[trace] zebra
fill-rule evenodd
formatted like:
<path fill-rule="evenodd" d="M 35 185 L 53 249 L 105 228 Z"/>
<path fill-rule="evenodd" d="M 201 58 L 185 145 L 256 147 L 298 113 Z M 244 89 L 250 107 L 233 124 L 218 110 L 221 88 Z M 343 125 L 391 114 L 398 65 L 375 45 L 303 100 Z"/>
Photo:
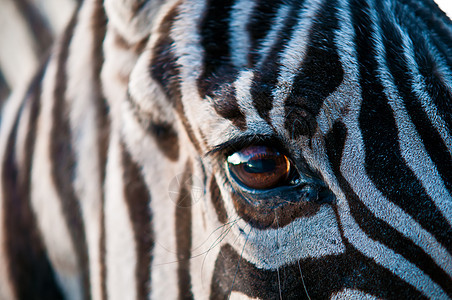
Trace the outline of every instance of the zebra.
<path fill-rule="evenodd" d="M 25 88 L 18 88 L 4 105 L 0 130 L 0 299 L 434 299 L 452 299 L 452 135 L 452 21 L 430 0 L 104 0 L 81 0 L 72 18 L 41 68 Z"/>

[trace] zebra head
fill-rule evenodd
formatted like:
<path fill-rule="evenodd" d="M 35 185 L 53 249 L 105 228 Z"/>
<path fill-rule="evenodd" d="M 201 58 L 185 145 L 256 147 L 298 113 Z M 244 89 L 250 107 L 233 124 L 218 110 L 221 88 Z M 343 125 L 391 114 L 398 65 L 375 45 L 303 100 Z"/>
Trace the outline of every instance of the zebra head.
<path fill-rule="evenodd" d="M 128 82 L 127 96 L 120 109 L 124 145 L 141 166 L 143 179 L 150 188 L 155 240 L 152 260 L 157 269 L 173 260 L 178 275 L 171 279 L 152 275 L 152 295 L 164 295 L 167 280 L 179 285 L 179 297 L 222 298 L 237 294 L 255 298 L 314 298 L 362 296 L 368 294 L 377 297 L 443 297 L 450 292 L 451 260 L 451 148 L 450 124 L 452 27 L 449 20 L 428 1 L 226 1 L 184 1 L 168 4 L 158 13 L 139 51 Z M 162 235 L 175 235 L 174 239 L 164 239 Z"/>
<path fill-rule="evenodd" d="M 27 91 L 10 99 L 2 112 L 0 134 L 0 299 L 168 299 L 415 299 L 424 298 L 443 299 L 452 298 L 452 135 L 452 23 L 431 0 L 84 0 L 40 72 Z"/>

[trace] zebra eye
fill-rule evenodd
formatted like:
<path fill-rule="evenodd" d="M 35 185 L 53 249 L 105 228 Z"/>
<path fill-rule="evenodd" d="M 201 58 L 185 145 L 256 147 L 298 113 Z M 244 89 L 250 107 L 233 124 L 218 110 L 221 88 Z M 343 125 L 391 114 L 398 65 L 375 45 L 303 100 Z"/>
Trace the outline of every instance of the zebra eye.
<path fill-rule="evenodd" d="M 227 157 L 227 163 L 229 171 L 234 180 L 248 188 L 259 190 L 270 189 L 282 185 L 288 181 L 291 170 L 291 165 L 289 160 L 286 156 L 271 148 L 266 146 L 250 146 Z"/>

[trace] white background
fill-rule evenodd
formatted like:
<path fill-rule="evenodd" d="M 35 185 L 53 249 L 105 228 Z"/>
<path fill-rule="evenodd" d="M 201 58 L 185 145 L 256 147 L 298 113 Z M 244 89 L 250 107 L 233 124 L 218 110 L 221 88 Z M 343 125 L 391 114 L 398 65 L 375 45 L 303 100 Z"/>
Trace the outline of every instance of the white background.
<path fill-rule="evenodd" d="M 452 20 L 452 0 L 435 0 L 435 1 L 443 11 L 447 13 L 450 19 L 451 18 Z"/>

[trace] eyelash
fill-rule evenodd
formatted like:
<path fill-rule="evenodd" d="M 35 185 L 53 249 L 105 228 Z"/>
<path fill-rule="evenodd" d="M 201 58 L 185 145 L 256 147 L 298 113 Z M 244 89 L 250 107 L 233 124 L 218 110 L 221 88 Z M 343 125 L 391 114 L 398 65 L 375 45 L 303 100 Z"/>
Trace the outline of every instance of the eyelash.
<path fill-rule="evenodd" d="M 290 160 L 292 157 L 292 153 L 285 147 L 283 142 L 279 138 L 275 136 L 265 135 L 250 135 L 231 139 L 231 140 L 215 146 L 209 151 L 204 156 L 215 156 L 219 159 L 221 158 L 226 159 L 230 155 L 247 147 L 252 146 L 270 146 L 278 150 L 281 154 L 286 155 Z"/>

